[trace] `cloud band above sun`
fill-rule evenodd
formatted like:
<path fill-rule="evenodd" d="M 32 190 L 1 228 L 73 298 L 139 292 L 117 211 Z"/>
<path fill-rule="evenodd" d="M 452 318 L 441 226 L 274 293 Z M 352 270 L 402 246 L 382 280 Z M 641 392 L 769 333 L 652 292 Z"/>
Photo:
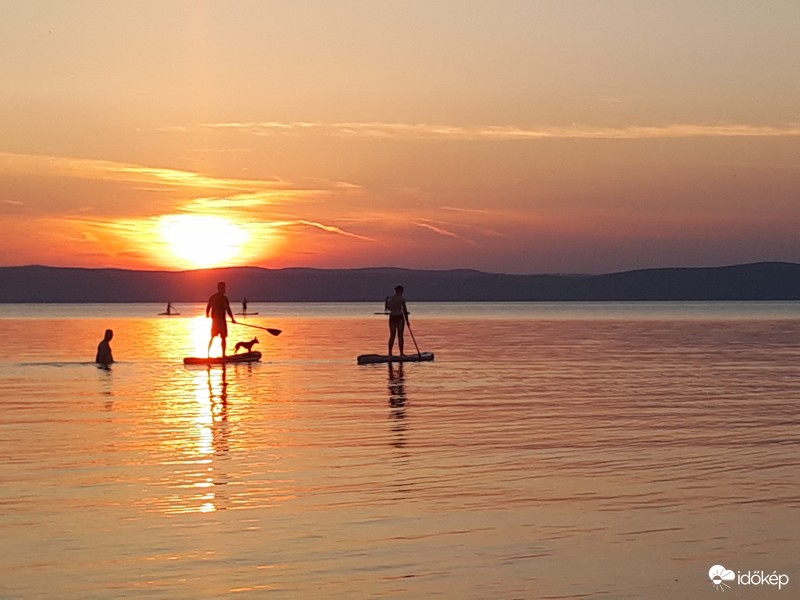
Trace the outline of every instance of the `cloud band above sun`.
<path fill-rule="evenodd" d="M 284 123 L 270 121 L 266 122 L 241 122 L 207 123 L 193 127 L 174 127 L 163 130 L 171 132 L 186 132 L 196 129 L 234 131 L 259 136 L 297 135 L 314 133 L 347 137 L 362 137 L 404 139 L 501 140 L 594 139 L 620 139 L 625 140 L 648 139 L 716 138 L 735 137 L 800 137 L 800 123 L 769 125 L 735 124 L 699 124 L 683 123 L 663 125 L 643 125 L 619 127 L 605 127 L 585 125 L 574 125 L 559 127 L 529 127 L 502 125 L 464 126 L 425 124 L 363 122 L 322 123 L 301 121 Z"/>

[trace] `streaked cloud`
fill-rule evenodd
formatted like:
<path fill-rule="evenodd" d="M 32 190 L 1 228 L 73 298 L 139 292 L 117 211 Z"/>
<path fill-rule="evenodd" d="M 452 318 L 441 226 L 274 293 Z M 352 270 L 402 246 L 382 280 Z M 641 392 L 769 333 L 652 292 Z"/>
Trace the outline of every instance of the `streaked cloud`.
<path fill-rule="evenodd" d="M 800 137 L 800 123 L 768 125 L 739 124 L 685 123 L 658 125 L 639 125 L 620 127 L 605 127 L 577 124 L 553 127 L 527 127 L 503 125 L 470 126 L 399 123 L 361 122 L 326 123 L 297 121 L 285 123 L 270 121 L 266 122 L 241 122 L 209 123 L 198 125 L 198 129 L 238 132 L 258 136 L 297 135 L 307 133 L 351 137 L 398 139 L 438 139 L 470 141 L 491 140 L 601 139 L 659 139 L 737 137 Z M 184 132 L 192 129 L 185 127 L 173 127 L 163 131 Z"/>
<path fill-rule="evenodd" d="M 305 226 L 321 230 L 325 232 L 370 242 L 379 242 L 373 238 L 357 234 L 343 229 L 337 226 L 328 225 L 318 222 L 301 219 L 295 219 L 284 221 L 274 221 L 269 223 L 269 226 L 275 228 L 290 228 L 300 226 Z"/>
<path fill-rule="evenodd" d="M 23 214 L 29 210 L 27 203 L 20 201 L 9 199 L 0 199 L 0 214 Z"/>
<path fill-rule="evenodd" d="M 362 190 L 359 186 L 348 182 L 319 179 L 291 182 L 277 178 L 233 178 L 213 176 L 194 171 L 149 166 L 103 160 L 58 156 L 4 153 L 0 152 L 0 172 L 37 177 L 41 176 L 80 179 L 91 182 L 114 182 L 126 186 L 129 190 L 152 194 L 170 194 L 172 199 L 180 198 L 183 203 L 181 210 L 188 212 L 206 212 L 210 210 L 245 210 L 334 194 L 338 195 L 356 193 Z M 9 199 L 2 199 L 7 207 L 21 207 L 22 203 Z"/>
<path fill-rule="evenodd" d="M 472 245 L 476 245 L 476 242 L 470 239 L 466 238 L 440 226 L 424 221 L 415 221 L 415 225 L 429 230 L 439 235 L 456 239 Z"/>
<path fill-rule="evenodd" d="M 45 173 L 50 175 L 102 180 L 125 181 L 147 185 L 174 188 L 198 188 L 216 190 L 264 190 L 291 189 L 287 183 L 277 179 L 262 180 L 215 177 L 196 172 L 174 169 L 153 167 L 102 160 L 58 156 L 0 153 L 0 166 L 5 172 L 30 173 Z"/>

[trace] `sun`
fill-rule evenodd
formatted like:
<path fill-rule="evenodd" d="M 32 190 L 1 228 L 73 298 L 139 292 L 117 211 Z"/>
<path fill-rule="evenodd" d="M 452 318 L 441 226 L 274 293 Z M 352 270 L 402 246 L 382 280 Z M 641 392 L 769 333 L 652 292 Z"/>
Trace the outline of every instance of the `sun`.
<path fill-rule="evenodd" d="M 186 262 L 188 266 L 196 268 L 208 268 L 229 264 L 240 257 L 249 240 L 250 235 L 244 228 L 223 217 L 194 215 L 164 215 L 159 220 L 159 233 L 171 253 L 177 258 Z"/>

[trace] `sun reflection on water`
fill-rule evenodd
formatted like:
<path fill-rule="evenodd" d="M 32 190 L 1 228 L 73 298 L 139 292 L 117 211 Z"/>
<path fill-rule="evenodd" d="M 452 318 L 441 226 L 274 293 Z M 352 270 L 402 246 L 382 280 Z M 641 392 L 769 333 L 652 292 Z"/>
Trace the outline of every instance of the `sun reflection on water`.
<path fill-rule="evenodd" d="M 218 487 L 228 485 L 227 477 L 220 469 L 218 460 L 213 460 L 225 455 L 230 450 L 228 424 L 228 391 L 227 370 L 224 365 L 219 369 L 207 369 L 194 373 L 194 381 L 195 399 L 198 409 L 195 421 L 197 428 L 197 455 L 209 459 L 204 478 L 193 486 L 203 492 L 199 499 L 202 503 L 199 508 L 199 512 L 207 513 L 226 508 L 219 503 L 224 500 L 217 492 Z"/>
<path fill-rule="evenodd" d="M 208 351 L 208 344 L 210 337 L 211 320 L 202 315 L 191 318 L 190 333 L 195 356 L 205 356 Z M 212 346 L 212 355 L 221 355 L 221 349 L 217 338 Z"/>
<path fill-rule="evenodd" d="M 202 515 L 227 510 L 251 509 L 278 505 L 297 497 L 297 483 L 286 463 L 295 461 L 296 447 L 306 448 L 310 443 L 303 437 L 306 427 L 286 426 L 297 422 L 293 389 L 302 387 L 307 378 L 294 371 L 277 380 L 266 363 L 204 367 L 167 366 L 185 356 L 206 356 L 211 322 L 202 313 L 175 319 L 150 319 L 143 325 L 140 332 L 128 326 L 124 340 L 137 355 L 158 355 L 161 359 L 158 383 L 141 392 L 140 399 L 148 405 L 138 438 L 143 447 L 149 447 L 159 475 L 142 481 L 151 483 L 145 496 L 135 503 L 146 511 L 172 515 Z M 129 356 L 131 351 L 121 346 L 119 354 Z M 211 355 L 220 353 L 217 340 Z"/>

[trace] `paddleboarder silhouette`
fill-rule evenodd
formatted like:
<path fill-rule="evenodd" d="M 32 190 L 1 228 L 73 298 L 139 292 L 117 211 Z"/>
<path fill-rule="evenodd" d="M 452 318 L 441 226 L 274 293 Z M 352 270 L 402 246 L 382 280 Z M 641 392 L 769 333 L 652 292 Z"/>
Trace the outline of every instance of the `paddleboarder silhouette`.
<path fill-rule="evenodd" d="M 400 356 L 404 355 L 404 332 L 405 324 L 408 320 L 408 312 L 405 299 L 403 297 L 404 288 L 401 284 L 394 287 L 395 294 L 385 298 L 385 309 L 389 314 L 389 326 L 390 334 L 388 344 L 388 355 L 392 357 L 394 342 L 397 337 Z"/>
<path fill-rule="evenodd" d="M 221 281 L 218 284 L 218 291 L 209 298 L 206 309 L 206 317 L 211 316 L 212 321 L 211 330 L 211 336 L 208 345 L 208 354 L 210 357 L 210 352 L 213 341 L 215 337 L 219 336 L 221 340 L 222 356 L 226 356 L 227 322 L 226 315 L 230 317 L 232 323 L 236 323 L 226 293 L 226 283 Z"/>

